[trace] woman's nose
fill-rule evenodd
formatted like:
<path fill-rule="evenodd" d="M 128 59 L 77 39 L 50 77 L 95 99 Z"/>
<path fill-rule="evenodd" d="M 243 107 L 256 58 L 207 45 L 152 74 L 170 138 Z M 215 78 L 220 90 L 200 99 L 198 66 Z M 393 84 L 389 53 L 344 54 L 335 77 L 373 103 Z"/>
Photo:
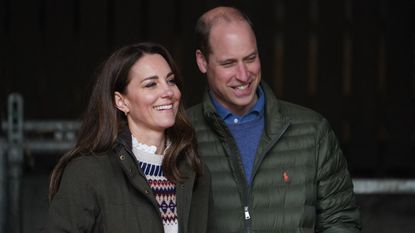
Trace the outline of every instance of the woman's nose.
<path fill-rule="evenodd" d="M 174 94 L 173 87 L 168 84 L 165 84 L 163 87 L 163 94 L 162 92 L 163 97 L 171 98 Z"/>

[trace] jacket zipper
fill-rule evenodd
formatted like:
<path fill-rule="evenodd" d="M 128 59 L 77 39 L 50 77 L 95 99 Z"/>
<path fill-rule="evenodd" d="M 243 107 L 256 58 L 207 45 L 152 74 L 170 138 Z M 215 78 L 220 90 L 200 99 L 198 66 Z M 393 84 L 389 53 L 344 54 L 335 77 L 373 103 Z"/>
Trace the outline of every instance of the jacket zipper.
<path fill-rule="evenodd" d="M 239 173 L 233 175 L 237 176 L 238 182 L 237 180 L 238 183 L 242 182 L 246 182 L 245 183 L 241 185 L 243 186 L 240 188 L 244 190 L 240 191 L 240 196 L 243 207 L 243 213 L 244 219 L 245 231 L 246 233 L 250 233 L 251 231 L 251 218 L 249 210 L 249 201 L 248 201 L 250 197 L 250 188 L 248 188 L 245 177 L 237 175 L 241 172 L 237 172 Z M 224 147 L 229 156 L 233 155 L 232 154 L 230 148 L 224 142 Z M 238 169 L 244 169 L 239 166 L 238 165 Z M 239 152 L 235 155 L 235 156 L 239 156 Z M 236 172 L 238 171 L 233 171 Z"/>
<path fill-rule="evenodd" d="M 249 208 L 250 207 L 246 206 L 244 207 L 245 219 L 245 220 L 249 220 L 251 218 L 249 212 Z"/>
<path fill-rule="evenodd" d="M 240 153 L 237 148 L 236 143 L 232 138 L 230 133 L 226 125 L 216 114 L 212 114 L 212 119 L 213 118 L 215 123 L 221 128 L 225 130 L 223 141 L 223 145 L 228 155 L 232 161 L 230 162 L 234 165 L 234 169 L 239 169 L 239 171 L 234 170 L 235 174 L 235 178 L 239 180 L 237 182 L 241 185 L 242 185 L 240 193 L 241 200 L 243 207 L 243 213 L 245 229 L 246 233 L 252 233 L 252 223 L 250 211 L 251 189 L 249 184 L 247 182 L 244 173 L 244 169 L 240 160 Z M 229 145 L 229 140 L 236 149 L 235 153 L 232 153 L 231 147 Z M 277 139 L 278 140 L 282 135 L 285 131 L 288 126 L 287 126 L 280 135 Z M 234 154 L 235 157 L 231 157 Z M 266 151 L 270 149 L 268 148 Z"/>
<path fill-rule="evenodd" d="M 252 225 L 249 209 L 250 203 L 252 200 L 252 193 L 251 186 L 248 186 L 248 189 L 244 191 L 246 191 L 246 200 L 244 208 L 245 219 L 246 225 L 246 232 L 248 233 L 252 232 L 251 229 L 252 228 L 251 223 Z M 252 175 L 252 182 L 254 178 L 257 170 L 260 165 L 265 157 L 265 155 L 270 149 L 273 146 L 279 141 L 282 136 L 286 131 L 290 125 L 291 124 L 286 124 L 279 135 L 273 140 L 263 152 L 261 156 L 261 160 L 259 160 L 257 165 L 253 168 Z"/>
<path fill-rule="evenodd" d="M 252 228 L 251 224 L 252 224 L 251 220 L 249 204 L 252 199 L 251 188 L 248 184 L 244 176 L 243 168 L 239 166 L 237 167 L 242 170 L 242 177 L 237 177 L 237 179 L 242 178 L 245 183 L 243 186 L 243 193 L 240 193 L 243 206 L 243 210 L 245 227 L 245 233 L 252 233 L 251 227 Z M 223 145 L 225 149 L 228 154 L 228 156 L 232 156 L 231 150 L 227 144 L 226 136 L 230 134 L 226 125 L 214 112 L 208 115 L 215 123 L 220 128 L 225 129 L 225 136 L 223 139 Z M 279 135 L 269 145 L 263 153 L 264 154 L 274 145 L 275 145 L 286 131 L 291 124 L 287 123 Z M 261 155 L 261 159 L 258 163 L 258 165 L 253 168 L 252 181 L 258 168 L 265 156 L 265 155 Z M 236 153 L 240 158 L 239 150 L 237 150 Z M 213 128 L 216 129 L 215 125 Z M 233 141 L 234 145 L 236 143 Z M 237 176 L 239 174 L 234 174 Z M 237 165 L 233 163 L 233 161 L 232 164 Z"/>

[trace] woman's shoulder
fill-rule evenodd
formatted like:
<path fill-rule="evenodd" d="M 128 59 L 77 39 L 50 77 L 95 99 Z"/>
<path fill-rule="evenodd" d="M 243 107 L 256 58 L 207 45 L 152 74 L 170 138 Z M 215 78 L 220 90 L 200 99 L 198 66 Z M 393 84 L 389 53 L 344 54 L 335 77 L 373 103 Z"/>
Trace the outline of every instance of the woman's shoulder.
<path fill-rule="evenodd" d="M 110 162 L 111 153 L 103 153 L 95 154 L 83 154 L 76 157 L 69 161 L 64 170 L 64 174 L 69 174 L 72 176 L 94 176 L 102 172 L 111 167 L 111 160 Z"/>
<path fill-rule="evenodd" d="M 104 163 L 107 161 L 109 161 L 109 159 L 112 155 L 112 153 L 108 152 L 104 152 L 100 153 L 83 153 L 75 157 L 70 161 L 68 165 L 70 164 L 74 164 L 86 166 L 92 166 L 97 164 L 98 163 Z"/>

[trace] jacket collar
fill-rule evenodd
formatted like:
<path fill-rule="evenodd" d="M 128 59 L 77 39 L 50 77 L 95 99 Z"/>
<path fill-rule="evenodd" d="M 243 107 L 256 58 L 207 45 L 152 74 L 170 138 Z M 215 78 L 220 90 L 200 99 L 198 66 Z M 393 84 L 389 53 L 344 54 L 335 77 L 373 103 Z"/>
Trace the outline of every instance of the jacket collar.
<path fill-rule="evenodd" d="M 151 195 L 152 191 L 146 180 L 145 176 L 141 169 L 137 166 L 137 162 L 132 151 L 132 144 L 131 133 L 127 126 L 121 130 L 117 139 L 117 144 L 114 150 L 115 158 L 119 163 L 122 169 L 132 186 L 145 195 L 158 211 L 159 207 L 154 195 Z M 187 226 L 191 204 L 191 200 L 196 178 L 196 174 L 187 162 L 184 159 L 179 162 L 179 169 L 186 178 L 183 183 L 176 183 L 176 193 L 179 227 L 185 227 L 181 232 L 187 232 Z"/>
<path fill-rule="evenodd" d="M 264 158 L 270 149 L 275 145 L 288 129 L 291 123 L 289 118 L 284 114 L 279 100 L 276 98 L 271 89 L 265 82 L 261 81 L 261 85 L 264 91 L 265 97 L 265 122 L 264 133 L 260 140 L 259 146 L 258 147 L 253 170 L 253 177 L 255 175 Z M 230 133 L 222 119 L 218 115 L 213 105 L 207 92 L 206 91 L 204 98 L 203 105 L 202 103 L 203 114 L 207 122 L 217 134 L 220 140 L 224 142 L 228 142 L 227 137 L 231 137 Z M 231 147 L 232 151 L 237 151 L 235 143 L 226 144 Z"/>
<path fill-rule="evenodd" d="M 265 97 L 265 123 L 266 127 L 265 128 L 267 135 L 271 135 L 278 134 L 279 130 L 277 129 L 280 127 L 272 127 L 281 124 L 281 123 L 285 124 L 289 123 L 289 119 L 281 112 L 279 100 L 275 96 L 272 90 L 262 79 L 260 84 L 263 89 Z M 204 116 L 209 118 L 216 117 L 220 117 L 216 110 L 210 98 L 208 91 L 205 92 L 203 99 L 202 107 Z"/>
<path fill-rule="evenodd" d="M 115 154 L 119 154 L 126 153 L 135 161 L 135 157 L 132 151 L 132 139 L 130 130 L 126 127 L 120 131 L 119 135 L 116 140 L 116 145 L 114 149 Z M 195 176 L 195 173 L 191 167 L 185 159 L 183 159 L 179 161 L 179 170 L 187 177 L 191 177 Z M 141 169 L 138 169 L 142 176 L 146 177 L 145 176 Z"/>
<path fill-rule="evenodd" d="M 118 136 L 116 140 L 117 143 L 123 146 L 130 151 L 132 151 L 132 140 L 131 133 L 128 127 L 125 127 L 121 129 Z"/>
<path fill-rule="evenodd" d="M 266 102 L 265 105 L 265 126 L 264 130 L 265 130 L 267 136 L 271 138 L 282 133 L 281 131 L 290 124 L 290 120 L 282 111 L 280 102 L 274 95 L 272 90 L 266 83 L 262 81 L 261 84 L 264 90 Z"/>

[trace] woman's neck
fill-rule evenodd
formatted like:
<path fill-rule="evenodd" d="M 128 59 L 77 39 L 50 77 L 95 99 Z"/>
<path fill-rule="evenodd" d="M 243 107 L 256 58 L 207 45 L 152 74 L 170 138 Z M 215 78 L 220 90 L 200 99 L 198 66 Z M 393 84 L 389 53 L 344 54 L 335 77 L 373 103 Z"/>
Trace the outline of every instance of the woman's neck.
<path fill-rule="evenodd" d="M 156 149 L 156 154 L 162 154 L 165 149 L 166 144 L 166 140 L 164 132 L 163 133 L 153 132 L 144 132 L 138 133 L 140 132 L 134 132 L 134 130 L 130 129 L 130 130 L 132 134 L 136 139 L 139 143 L 145 144 L 149 146 L 156 146 L 157 150 Z"/>

